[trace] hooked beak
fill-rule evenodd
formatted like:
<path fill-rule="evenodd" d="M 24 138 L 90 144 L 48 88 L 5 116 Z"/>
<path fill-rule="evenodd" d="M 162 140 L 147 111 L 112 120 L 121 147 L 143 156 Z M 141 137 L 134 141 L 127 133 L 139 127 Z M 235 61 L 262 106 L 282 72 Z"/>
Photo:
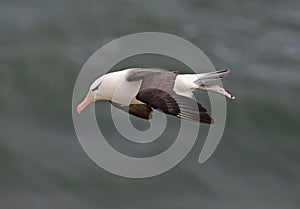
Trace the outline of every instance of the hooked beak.
<path fill-rule="evenodd" d="M 94 101 L 94 99 L 91 93 L 92 92 L 89 92 L 86 97 L 76 108 L 76 110 L 78 114 L 82 112 L 90 103 Z"/>

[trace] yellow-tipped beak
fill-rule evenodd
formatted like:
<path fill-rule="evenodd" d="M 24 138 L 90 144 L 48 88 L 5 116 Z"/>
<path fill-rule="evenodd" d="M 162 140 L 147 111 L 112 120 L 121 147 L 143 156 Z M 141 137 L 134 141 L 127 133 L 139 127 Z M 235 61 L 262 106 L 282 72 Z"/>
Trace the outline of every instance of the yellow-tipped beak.
<path fill-rule="evenodd" d="M 76 108 L 76 110 L 78 114 L 82 112 L 90 103 L 94 101 L 94 99 L 90 92 L 89 92 L 86 97 Z"/>

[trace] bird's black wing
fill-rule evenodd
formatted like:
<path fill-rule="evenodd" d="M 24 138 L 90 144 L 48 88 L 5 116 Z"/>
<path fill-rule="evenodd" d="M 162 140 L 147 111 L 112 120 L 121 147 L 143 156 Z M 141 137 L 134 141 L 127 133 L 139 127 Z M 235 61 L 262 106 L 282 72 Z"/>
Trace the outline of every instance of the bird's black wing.
<path fill-rule="evenodd" d="M 169 93 L 158 89 L 144 89 L 137 94 L 136 98 L 141 101 L 149 105 L 155 109 L 161 110 L 163 112 L 167 114 L 173 115 L 181 118 L 198 122 L 209 124 L 213 123 L 213 120 L 207 112 L 207 111 L 201 104 L 197 103 L 194 99 L 176 94 Z"/>
<path fill-rule="evenodd" d="M 197 103 L 194 99 L 180 95 L 176 94 L 173 89 L 175 84 L 175 80 L 178 72 L 172 72 L 163 70 L 155 69 L 134 69 L 127 74 L 127 81 L 134 81 L 143 80 L 139 91 L 137 95 L 136 94 L 136 99 L 152 107 L 165 113 L 193 121 L 210 124 L 214 121 L 207 112 L 207 111 L 201 104 Z"/>

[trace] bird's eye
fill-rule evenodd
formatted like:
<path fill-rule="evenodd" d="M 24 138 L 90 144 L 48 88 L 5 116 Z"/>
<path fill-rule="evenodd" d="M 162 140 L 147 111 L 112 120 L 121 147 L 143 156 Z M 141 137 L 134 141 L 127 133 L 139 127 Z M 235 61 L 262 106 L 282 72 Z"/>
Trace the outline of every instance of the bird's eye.
<path fill-rule="evenodd" d="M 102 82 L 101 82 L 91 90 L 92 92 L 98 89 Z"/>
<path fill-rule="evenodd" d="M 96 86 L 96 87 L 91 90 L 94 91 L 99 87 L 99 86 L 100 85 Z"/>

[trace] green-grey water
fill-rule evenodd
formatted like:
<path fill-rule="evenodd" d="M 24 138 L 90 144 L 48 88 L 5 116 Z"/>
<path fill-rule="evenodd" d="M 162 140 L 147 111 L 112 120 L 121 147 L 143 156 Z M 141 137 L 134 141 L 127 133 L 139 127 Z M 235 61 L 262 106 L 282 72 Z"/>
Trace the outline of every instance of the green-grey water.
<path fill-rule="evenodd" d="M 300 80 L 300 2 L 295 0 L 282 1 L 278 0 L 228 1 L 194 1 L 81 1 L 77 0 L 45 1 L 14 1 L 2 0 L 0 4 L 0 184 L 0 208 L 28 208 L 32 209 L 49 208 L 146 208 L 224 208 L 237 209 L 244 208 L 297 209 L 300 204 L 299 129 L 300 117 L 299 100 Z M 91 161 L 80 146 L 73 128 L 71 112 L 71 104 L 73 89 L 78 74 L 86 60 L 99 48 L 110 41 L 121 36 L 143 31 L 155 31 L 169 33 L 182 37 L 192 42 L 206 53 L 217 69 L 230 68 L 232 73 L 222 82 L 238 99 L 228 102 L 228 116 L 225 131 L 221 142 L 213 156 L 204 165 L 199 165 L 197 161 L 206 131 L 205 126 L 191 153 L 177 166 L 169 172 L 153 178 L 136 180 L 119 177 L 106 172 Z M 149 148 L 149 153 L 166 148 L 172 142 L 168 141 Z M 107 103 L 97 103 L 98 120 L 101 120 L 101 109 L 109 108 Z M 124 142 L 110 142 L 117 146 Z M 177 67 L 173 63 L 169 63 L 169 67 Z M 204 97 L 205 105 L 210 105 Z M 151 65 L 145 59 L 144 64 Z M 124 152 L 129 150 L 123 147 Z"/>

